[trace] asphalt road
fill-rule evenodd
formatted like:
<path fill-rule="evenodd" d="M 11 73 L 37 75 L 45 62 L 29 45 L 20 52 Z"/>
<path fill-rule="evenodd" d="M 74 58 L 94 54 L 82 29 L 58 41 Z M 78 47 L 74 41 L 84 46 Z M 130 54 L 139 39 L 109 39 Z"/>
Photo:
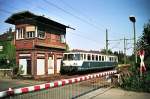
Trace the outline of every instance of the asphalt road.
<path fill-rule="evenodd" d="M 0 79 L 0 91 L 8 90 L 8 88 L 17 88 L 29 86 L 33 85 L 38 84 L 44 83 L 44 81 L 40 81 L 28 80 L 16 80 L 12 79 L 14 80 L 10 79 Z"/>
<path fill-rule="evenodd" d="M 48 89 L 47 90 L 43 90 L 22 95 L 18 95 L 12 98 L 13 99 L 20 97 L 22 99 L 42 99 L 50 99 L 48 98 L 57 99 L 70 99 L 74 97 L 74 98 L 79 99 L 149 99 L 150 95 L 150 93 L 135 92 L 122 90 L 122 89 L 106 87 L 107 88 L 100 88 L 95 90 L 91 90 L 94 88 L 94 89 L 102 84 L 96 81 L 101 81 L 96 79 L 95 82 L 94 79 L 91 83 L 91 81 L 87 81 L 75 84 L 68 85 L 60 87 Z M 46 82 L 37 81 L 29 80 L 13 80 L 7 79 L 9 80 L 0 79 L 0 91 L 7 90 L 8 90 L 9 87 L 14 88 L 16 88 L 28 86 L 37 84 L 46 83 Z M 94 81 L 94 83 L 92 82 Z M 92 91 L 89 91 L 90 90 Z M 87 92 L 88 91 L 90 92 Z"/>

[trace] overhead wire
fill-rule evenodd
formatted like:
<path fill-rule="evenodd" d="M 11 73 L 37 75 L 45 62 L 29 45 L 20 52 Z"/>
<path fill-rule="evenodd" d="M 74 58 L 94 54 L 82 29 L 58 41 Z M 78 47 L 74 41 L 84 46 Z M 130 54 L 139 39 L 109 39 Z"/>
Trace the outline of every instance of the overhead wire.
<path fill-rule="evenodd" d="M 79 34 L 72 33 L 73 35 L 80 36 L 80 37 L 91 41 L 95 43 L 96 43 L 100 44 L 96 41 L 86 37 Z M 38 21 L 38 22 L 45 25 L 52 27 L 56 29 L 63 30 L 59 28 L 58 27 L 47 24 L 46 24 L 42 22 L 40 22 Z M 4 12 L 5 13 L 11 13 L 11 12 L 4 9 L 1 9 L 0 7 L 0 10 Z M 24 16 L 18 15 L 21 17 L 26 18 Z M 33 19 L 35 21 L 37 21 L 37 20 Z"/>
<path fill-rule="evenodd" d="M 88 20 L 83 19 L 80 17 L 66 10 L 51 2 L 47 0 L 44 0 L 44 2 L 62 11 L 78 19 L 83 22 L 88 24 L 97 29 L 100 30 L 99 26 L 98 28 L 97 25 L 94 24 L 87 21 Z M 93 40 L 90 39 L 84 36 L 78 34 L 74 34 L 76 35 L 87 39 L 93 41 L 97 43 L 97 41 Z M 74 8 L 70 6 L 69 6 L 73 11 L 74 9 Z M 40 9 L 44 10 L 44 9 L 40 7 Z M 92 20 L 92 19 L 88 17 L 88 19 Z M 63 4 L 70 5 L 66 3 L 65 3 Z M 81 15 L 84 16 L 84 14 Z M 62 2 L 64 2 L 63 0 Z M 39 7 L 38 6 L 38 8 L 39 8 Z M 41 22 L 40 21 L 40 23 L 41 23 Z M 101 28 L 101 30 L 102 30 L 102 29 Z M 112 41 L 112 40 L 111 39 L 111 41 Z M 99 44 L 99 43 L 98 42 L 98 44 Z"/>
<path fill-rule="evenodd" d="M 68 3 L 63 0 L 58 0 L 60 1 L 67 7 L 71 9 L 72 11 L 76 12 L 82 16 L 86 19 L 91 20 L 89 21 L 93 23 L 91 24 L 99 25 L 103 27 L 105 31 L 105 27 L 104 26 L 99 24 L 95 24 L 94 20 L 88 15 L 86 14 L 82 11 L 82 12 L 78 10 L 73 7 Z M 98 28 L 100 28 L 99 26 Z M 102 30 L 103 30 L 103 29 L 102 28 Z"/>
<path fill-rule="evenodd" d="M 50 5 L 48 6 L 52 6 L 62 11 L 67 14 L 72 16 L 77 19 L 87 24 L 88 24 L 98 30 L 104 30 L 102 29 L 101 29 L 96 25 L 78 16 L 64 9 L 53 3 L 48 0 L 42 0 L 48 4 Z"/>

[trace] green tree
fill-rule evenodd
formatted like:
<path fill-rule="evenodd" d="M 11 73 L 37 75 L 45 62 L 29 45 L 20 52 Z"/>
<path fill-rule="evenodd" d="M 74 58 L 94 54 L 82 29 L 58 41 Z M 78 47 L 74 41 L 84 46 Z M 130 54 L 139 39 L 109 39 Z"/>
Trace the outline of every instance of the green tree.
<path fill-rule="evenodd" d="M 150 69 L 150 19 L 147 24 L 144 25 L 144 27 L 142 35 L 140 39 L 138 40 L 137 45 L 137 49 L 140 50 L 142 49 L 145 50 L 145 63 L 148 69 Z"/>
<path fill-rule="evenodd" d="M 106 54 L 106 49 L 102 49 L 101 52 L 101 53 Z M 114 53 L 110 50 L 112 49 L 108 49 L 108 54 L 112 54 Z"/>
<path fill-rule="evenodd" d="M 119 64 L 123 64 L 124 62 L 124 53 L 121 51 L 117 52 L 116 50 L 114 53 L 114 56 L 115 54 L 118 58 L 118 62 Z"/>
<path fill-rule="evenodd" d="M 131 66 L 132 67 L 128 69 L 130 70 L 126 72 L 130 72 L 132 74 L 129 76 L 125 76 L 125 73 L 122 72 L 121 76 L 123 83 L 121 86 L 126 89 L 130 90 L 139 91 L 143 91 L 150 92 L 150 75 L 149 77 L 150 73 L 150 21 L 148 21 L 148 23 L 144 25 L 144 27 L 142 35 L 140 39 L 138 40 L 137 45 L 137 49 L 140 50 L 145 50 L 145 59 L 144 61 L 146 65 L 146 70 L 147 68 L 146 72 L 143 72 L 141 77 L 139 69 L 140 63 L 140 61 L 137 61 L 139 62 L 135 65 Z M 133 57 L 134 56 L 130 57 L 133 58 Z"/>
<path fill-rule="evenodd" d="M 12 44 L 13 36 L 12 31 L 11 33 L 11 29 L 9 29 L 9 32 L 8 30 L 6 34 L 7 36 L 8 37 L 2 40 L 0 40 L 0 45 L 2 49 L 0 51 L 0 68 L 7 68 L 14 67 L 16 64 L 15 57 L 16 59 L 16 52 L 15 54 L 16 50 L 14 44 Z"/>

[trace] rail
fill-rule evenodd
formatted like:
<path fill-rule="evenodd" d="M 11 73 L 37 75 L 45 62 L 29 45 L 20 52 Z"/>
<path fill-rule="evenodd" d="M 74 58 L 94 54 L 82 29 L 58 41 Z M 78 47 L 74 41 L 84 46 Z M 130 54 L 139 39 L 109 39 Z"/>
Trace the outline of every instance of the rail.
<path fill-rule="evenodd" d="M 112 71 L 107 71 L 93 74 L 85 75 L 87 76 L 82 76 L 74 78 L 66 79 L 61 79 L 61 80 L 48 83 L 32 86 L 20 88 L 15 89 L 9 88 L 8 90 L 0 92 L 0 98 L 7 99 L 74 99 L 79 97 L 89 92 L 103 87 L 110 86 L 110 83 L 104 79 L 108 79 L 110 75 L 112 75 L 116 73 L 118 71 L 114 70 L 110 70 Z"/>

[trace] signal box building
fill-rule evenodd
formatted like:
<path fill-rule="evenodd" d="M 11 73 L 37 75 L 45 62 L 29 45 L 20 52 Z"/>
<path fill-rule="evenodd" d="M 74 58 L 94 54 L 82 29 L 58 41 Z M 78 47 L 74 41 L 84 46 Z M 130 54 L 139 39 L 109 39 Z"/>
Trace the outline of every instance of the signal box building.
<path fill-rule="evenodd" d="M 29 75 L 34 77 L 47 76 L 51 74 L 56 74 L 60 72 L 61 60 L 63 56 L 63 53 L 66 49 L 65 37 L 66 33 L 66 28 L 68 28 L 67 26 L 52 20 L 43 16 L 36 15 L 28 11 L 23 11 L 25 12 L 21 12 L 13 14 L 4 22 L 15 25 L 15 35 L 16 57 L 16 62 L 19 67 L 22 67 L 23 73 L 22 75 Z"/>

